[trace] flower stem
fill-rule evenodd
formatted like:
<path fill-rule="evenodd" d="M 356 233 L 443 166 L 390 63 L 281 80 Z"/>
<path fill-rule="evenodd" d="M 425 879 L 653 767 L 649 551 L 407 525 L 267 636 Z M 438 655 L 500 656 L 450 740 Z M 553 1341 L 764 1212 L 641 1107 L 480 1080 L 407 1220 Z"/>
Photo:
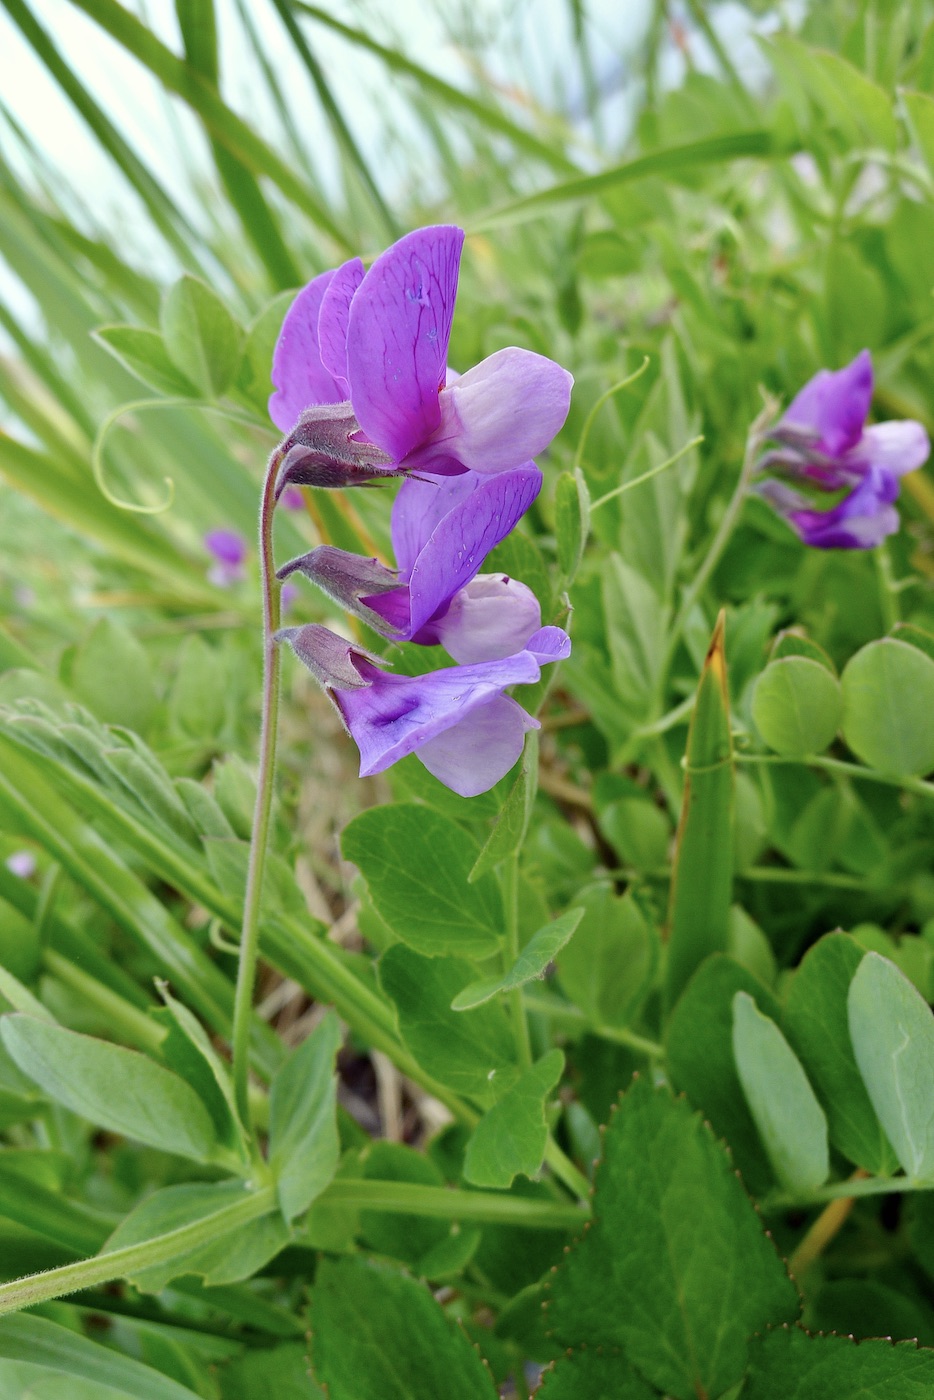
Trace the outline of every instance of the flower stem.
<path fill-rule="evenodd" d="M 504 971 L 508 973 L 515 964 L 519 956 L 518 905 L 519 852 L 513 852 L 506 861 L 502 877 L 505 912 L 505 924 Z M 516 1046 L 517 1061 L 523 1070 L 532 1065 L 533 1059 L 522 988 L 517 986 L 509 992 L 509 1006 Z"/>
<path fill-rule="evenodd" d="M 263 599 L 263 627 L 264 671 L 259 767 L 240 945 L 240 953 L 234 1005 L 232 1040 L 233 1079 L 237 1108 L 245 1129 L 250 1132 L 250 1116 L 248 1088 L 250 1028 L 260 929 L 259 919 L 272 804 L 276 741 L 278 724 L 280 661 L 278 648 L 273 638 L 279 624 L 279 585 L 275 575 L 272 536 L 276 481 L 281 455 L 277 449 L 269 459 L 260 512 L 260 558 Z"/>

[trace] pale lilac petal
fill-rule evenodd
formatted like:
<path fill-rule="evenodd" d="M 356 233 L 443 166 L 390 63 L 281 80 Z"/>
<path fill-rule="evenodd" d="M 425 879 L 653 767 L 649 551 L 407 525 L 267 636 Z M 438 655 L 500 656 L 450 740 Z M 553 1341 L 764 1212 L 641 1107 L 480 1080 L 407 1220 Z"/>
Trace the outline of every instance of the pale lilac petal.
<path fill-rule="evenodd" d="M 456 662 L 466 664 L 504 658 L 525 649 L 527 642 L 541 627 L 541 609 L 535 594 L 525 584 L 501 574 L 480 574 L 456 593 L 444 614 L 429 625 L 438 641 Z"/>
<path fill-rule="evenodd" d="M 862 483 L 834 507 L 826 512 L 804 509 L 789 512 L 788 519 L 803 541 L 811 547 L 841 549 L 863 549 L 876 547 L 887 536 L 899 529 L 899 516 L 892 503 L 897 498 L 899 487 L 898 479 L 882 469 L 870 469 Z"/>
<path fill-rule="evenodd" d="M 35 874 L 37 867 L 36 856 L 30 851 L 24 849 L 10 854 L 5 861 L 6 868 L 13 874 L 22 879 L 29 879 Z"/>
<path fill-rule="evenodd" d="M 438 523 L 482 484 L 483 478 L 473 473 L 466 472 L 459 475 L 433 478 L 426 475 L 405 479 L 396 495 L 391 514 L 391 533 L 393 550 L 398 568 L 403 577 L 408 577 L 421 551 Z"/>
<path fill-rule="evenodd" d="M 468 469 L 488 475 L 517 467 L 549 446 L 568 415 L 573 377 L 554 361 L 530 351 L 512 347 L 498 351 L 467 372 L 440 395 L 441 421 L 437 430 L 412 457 L 413 465 L 423 463 L 430 469 L 433 460 L 455 459 Z"/>
<path fill-rule="evenodd" d="M 465 667 L 454 667 L 411 678 L 385 674 L 360 662 L 357 669 L 373 683 L 363 689 L 332 692 L 346 724 L 361 753 L 360 776 L 377 774 L 454 726 L 479 706 L 486 705 L 508 685 L 534 683 L 540 676 L 539 664 L 529 652 L 523 651 L 512 657 Z"/>
<path fill-rule="evenodd" d="M 350 397 L 347 362 L 347 331 L 350 303 L 364 276 L 364 265 L 358 257 L 345 263 L 334 272 L 322 299 L 318 323 L 318 335 L 321 359 L 325 368 L 341 386 L 343 399 Z"/>
<path fill-rule="evenodd" d="M 473 797 L 489 790 L 511 769 L 521 756 L 526 731 L 541 726 L 510 697 L 499 696 L 471 713 L 448 730 L 419 747 L 415 755 L 432 774 L 448 787 L 463 797 Z"/>
<path fill-rule="evenodd" d="M 318 338 L 318 322 L 322 300 L 334 273 L 328 270 L 314 279 L 299 292 L 287 313 L 274 351 L 271 378 L 276 390 L 269 399 L 269 410 L 272 420 L 283 433 L 290 433 L 303 409 L 318 404 L 339 402 L 346 398 L 346 393 L 322 363 Z"/>
<path fill-rule="evenodd" d="M 571 652 L 571 639 L 564 630 L 555 626 L 546 626 L 530 637 L 526 644 L 526 650 L 532 653 L 542 665 L 567 659 Z"/>
<path fill-rule="evenodd" d="M 930 443 L 927 433 L 921 424 L 913 420 L 882 422 L 866 428 L 858 445 L 850 455 L 858 456 L 860 460 L 898 476 L 920 468 L 930 455 Z"/>
<path fill-rule="evenodd" d="M 384 252 L 367 272 L 351 303 L 347 332 L 347 363 L 353 407 L 364 434 L 399 462 L 432 433 L 440 422 L 439 392 L 445 381 L 447 353 L 464 231 L 452 226 L 436 226 L 413 231 Z"/>
<path fill-rule="evenodd" d="M 783 425 L 814 434 L 817 447 L 829 456 L 838 456 L 857 444 L 869 411 L 873 386 L 873 372 L 870 352 L 864 349 L 849 365 L 838 371 L 820 370 L 802 389 L 794 399 L 778 425 L 780 430 Z"/>

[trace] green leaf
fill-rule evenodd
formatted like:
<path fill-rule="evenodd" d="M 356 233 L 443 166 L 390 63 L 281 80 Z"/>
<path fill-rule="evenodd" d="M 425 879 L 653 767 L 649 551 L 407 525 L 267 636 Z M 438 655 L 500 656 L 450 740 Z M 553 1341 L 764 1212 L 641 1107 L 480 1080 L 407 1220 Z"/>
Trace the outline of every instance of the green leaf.
<path fill-rule="evenodd" d="M 836 676 L 836 671 L 832 661 L 824 649 L 801 631 L 787 630 L 777 634 L 768 659 L 775 662 L 790 657 L 803 657 L 811 660 L 824 667 L 831 675 Z"/>
<path fill-rule="evenodd" d="M 734 776 L 724 637 L 724 613 L 720 613 L 705 661 L 688 732 L 685 782 L 669 903 L 665 993 L 667 1006 L 672 1008 L 690 978 L 708 954 L 727 949 L 729 937 L 729 912 L 732 901 L 732 868 Z"/>
<path fill-rule="evenodd" d="M 876 1113 L 908 1177 L 934 1182 L 934 1017 L 926 1001 L 892 962 L 875 952 L 866 955 L 853 977 L 848 996 L 849 1028 L 857 1064 Z"/>
<path fill-rule="evenodd" d="M 749 1189 L 758 1196 L 772 1185 L 772 1174 L 739 1082 L 732 1045 L 732 1003 L 737 990 L 752 995 L 761 1009 L 775 1018 L 779 1010 L 771 994 L 753 975 L 728 956 L 714 955 L 701 966 L 679 999 L 666 1030 L 666 1058 L 674 1087 L 686 1093 L 693 1106 L 702 1111 L 717 1134 L 726 1141 Z"/>
<path fill-rule="evenodd" d="M 293 1342 L 271 1348 L 247 1350 L 222 1369 L 223 1400 L 256 1400 L 257 1395 L 268 1394 L 275 1396 L 275 1400 L 326 1400 L 325 1393 L 309 1373 L 308 1347 L 304 1342 Z"/>
<path fill-rule="evenodd" d="M 111 1348 L 95 1343 L 68 1327 L 61 1326 L 40 1316 L 22 1314 L 0 1317 L 0 1359 L 26 1362 L 69 1377 L 108 1387 L 135 1400 L 195 1400 L 195 1392 L 148 1366 Z M 0 1394 L 4 1393 L 3 1374 L 0 1370 Z"/>
<path fill-rule="evenodd" d="M 447 1317 L 427 1287 L 399 1270 L 377 1262 L 351 1258 L 337 1261 L 322 1260 L 317 1270 L 311 1304 L 312 1362 L 316 1378 L 326 1389 L 330 1400 L 439 1400 L 495 1400 L 496 1392 L 491 1376 L 459 1325 Z"/>
<path fill-rule="evenodd" d="M 244 1162 L 248 1160 L 249 1150 L 243 1126 L 240 1122 L 229 1071 L 215 1049 L 206 1031 L 190 1010 L 171 995 L 165 983 L 158 983 L 158 989 L 176 1030 L 185 1046 L 180 1063 L 175 1066 L 209 1109 L 220 1140 L 239 1155 Z M 172 1063 L 171 1034 L 161 1048 L 161 1053 Z"/>
<path fill-rule="evenodd" d="M 638 723 L 647 717 L 651 707 L 662 663 L 667 622 L 666 611 L 650 583 L 617 554 L 611 554 L 605 562 L 601 571 L 603 608 L 606 625 L 606 644 L 609 652 L 615 692 L 628 719 Z"/>
<path fill-rule="evenodd" d="M 426 956 L 455 955 L 484 958 L 498 951 L 503 935 L 502 901 L 497 883 L 489 874 L 470 884 L 468 879 L 477 859 L 477 844 L 457 824 L 426 806 L 402 804 L 373 808 L 360 814 L 346 827 L 341 841 L 344 858 L 357 864 L 366 880 L 375 907 L 401 940 Z"/>
<path fill-rule="evenodd" d="M 559 1049 L 554 1049 L 525 1071 L 518 1080 L 486 1114 L 474 1130 L 467 1148 L 464 1166 L 464 1179 L 478 1186 L 508 1188 L 519 1172 L 531 1178 L 540 1170 L 544 1156 L 548 1130 L 544 1111 L 545 1101 L 560 1080 L 564 1065 L 564 1055 Z"/>
<path fill-rule="evenodd" d="M 646 1383 L 623 1357 L 617 1354 L 584 1348 L 569 1352 L 551 1365 L 545 1373 L 540 1390 L 535 1393 L 543 1400 L 656 1400 L 657 1392 Z"/>
<path fill-rule="evenodd" d="M 930 174 L 934 177 L 934 98 L 927 94 L 903 89 L 899 95 L 908 119 L 912 135 Z"/>
<path fill-rule="evenodd" d="M 928 773 L 934 766 L 934 728 L 929 721 L 934 708 L 934 662 L 916 647 L 891 637 L 867 644 L 851 659 L 842 675 L 844 705 L 843 734 L 851 749 L 871 767 L 900 776 Z"/>
<path fill-rule="evenodd" d="M 863 959 L 863 950 L 847 935 L 835 933 L 821 938 L 807 953 L 792 977 L 783 1005 L 782 1025 L 788 1040 L 802 1062 L 827 1117 L 830 1141 L 852 1162 L 873 1174 L 889 1175 L 898 1163 L 873 1108 L 860 1075 L 850 1040 L 847 1011 L 847 996 L 852 978 Z"/>
<path fill-rule="evenodd" d="M 567 1345 L 618 1347 L 650 1383 L 678 1400 L 695 1400 L 698 1395 L 720 1396 L 743 1378 L 750 1334 L 774 1322 L 794 1319 L 799 1308 L 797 1293 L 725 1153 L 709 1129 L 683 1100 L 636 1078 L 605 1131 L 603 1159 L 597 1170 L 593 1220 L 549 1282 L 548 1318 L 556 1339 Z"/>
<path fill-rule="evenodd" d="M 750 1366 L 742 1400 L 927 1400 L 934 1391 L 934 1351 L 919 1348 L 915 1342 L 896 1343 L 879 1339 L 854 1342 L 853 1338 L 830 1335 L 811 1336 L 798 1327 L 777 1329 L 753 1341 L 750 1350 Z"/>
<path fill-rule="evenodd" d="M 469 882 L 474 883 L 521 849 L 527 832 L 537 789 L 538 765 L 538 734 L 533 730 L 526 737 L 520 769 L 490 834 L 468 876 Z"/>
<path fill-rule="evenodd" d="M 206 398 L 218 399 L 223 395 L 233 379 L 240 357 L 242 332 L 221 300 L 205 283 L 186 273 L 168 289 L 161 311 L 161 328 L 167 353 L 182 375 L 196 385 Z"/>
<path fill-rule="evenodd" d="M 579 468 L 574 473 L 564 472 L 558 479 L 555 490 L 554 510 L 555 514 L 555 539 L 559 566 L 566 584 L 573 582 L 582 559 L 589 532 L 590 506 L 590 496 L 583 474 Z"/>
<path fill-rule="evenodd" d="M 198 389 L 175 365 L 167 352 L 164 340 L 159 332 L 146 328 L 127 325 L 104 325 L 94 331 L 94 339 L 104 346 L 133 376 L 162 395 L 198 398 Z"/>
<path fill-rule="evenodd" d="M 5 1046 L 21 1071 L 41 1086 L 51 1098 L 99 1126 L 168 1152 L 205 1162 L 218 1159 L 218 1146 L 213 1125 L 205 1106 L 188 1084 L 142 1054 L 20 1014 L 2 1018 L 0 1029 Z"/>
<path fill-rule="evenodd" d="M 340 1155 L 340 1146 L 336 1117 L 336 1086 L 333 1062 L 341 1041 L 340 1023 L 335 1013 L 330 1011 L 307 1039 L 291 1054 L 273 1079 L 270 1095 L 269 1163 L 276 1180 L 278 1197 L 283 1217 L 288 1221 L 305 1211 L 335 1175 Z"/>
<path fill-rule="evenodd" d="M 913 623 L 899 622 L 892 627 L 890 635 L 895 639 L 904 642 L 917 648 L 934 661 L 934 635 Z"/>
<path fill-rule="evenodd" d="M 67 679 L 76 697 L 104 722 L 121 725 L 140 733 L 145 733 L 157 702 L 148 655 L 130 631 L 106 618 L 101 618 L 84 641 L 77 648 L 72 659 Z"/>
<path fill-rule="evenodd" d="M 187 1275 L 201 1275 L 209 1286 L 228 1285 L 252 1276 L 289 1243 L 290 1233 L 279 1212 L 274 1210 L 233 1229 L 221 1230 L 210 1241 L 182 1251 L 163 1262 L 131 1269 L 126 1276 L 140 1291 L 158 1293 L 174 1279 Z M 249 1190 L 238 1181 L 214 1184 L 188 1184 L 164 1187 L 145 1198 L 121 1223 L 110 1237 L 101 1253 L 105 1254 L 155 1239 L 172 1231 L 197 1222 L 249 1196 Z"/>
<path fill-rule="evenodd" d="M 749 994 L 739 990 L 733 1000 L 733 1048 L 743 1092 L 778 1180 L 791 1193 L 809 1194 L 825 1182 L 830 1170 L 826 1119 L 802 1067 L 775 1022 L 760 1012 Z"/>
<path fill-rule="evenodd" d="M 897 132 L 891 100 L 886 92 L 852 64 L 838 54 L 811 47 L 786 33 L 770 38 L 768 49 L 781 75 L 796 85 L 800 84 L 827 123 L 838 131 L 849 146 L 861 147 L 871 142 L 893 151 L 897 142 Z"/>
<path fill-rule="evenodd" d="M 659 941 L 630 893 L 619 898 L 608 885 L 589 890 L 581 899 L 582 921 L 573 940 L 558 953 L 558 978 L 568 995 L 593 1024 L 600 1026 L 628 1026 L 648 994 L 654 976 L 659 954 Z"/>
<path fill-rule="evenodd" d="M 484 979 L 472 983 L 461 991 L 452 1001 L 452 1010 L 459 1011 L 472 1009 L 496 996 L 521 986 L 535 979 L 543 978 L 548 965 L 568 943 L 584 915 L 584 909 L 570 909 L 538 930 L 528 942 L 513 966 L 504 976 Z"/>
<path fill-rule="evenodd" d="M 417 1061 L 430 1073 L 459 1092 L 489 1100 L 495 1076 L 512 1067 L 514 1060 L 514 1042 L 503 1005 L 496 1000 L 464 1012 L 451 1011 L 452 1000 L 471 978 L 473 969 L 467 963 L 451 958 L 425 958 L 401 943 L 391 946 L 379 961 L 380 985 L 396 1005 L 400 1035 Z"/>
<path fill-rule="evenodd" d="M 207 744 L 218 741 L 230 708 L 228 670 L 223 655 L 198 636 L 189 636 L 178 650 L 175 674 L 168 697 L 168 713 L 171 725 L 181 735 Z"/>
<path fill-rule="evenodd" d="M 836 678 L 818 661 L 803 656 L 790 656 L 770 663 L 756 681 L 752 698 L 752 713 L 756 726 L 767 745 L 779 754 L 795 758 L 820 753 L 831 743 L 839 728 L 843 709 L 842 690 Z"/>

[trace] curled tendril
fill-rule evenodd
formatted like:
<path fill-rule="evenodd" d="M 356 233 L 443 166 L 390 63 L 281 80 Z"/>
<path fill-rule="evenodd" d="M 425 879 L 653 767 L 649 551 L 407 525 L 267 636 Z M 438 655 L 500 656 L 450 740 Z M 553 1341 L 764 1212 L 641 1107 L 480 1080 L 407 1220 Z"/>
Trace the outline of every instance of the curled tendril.
<path fill-rule="evenodd" d="M 572 470 L 576 471 L 581 465 L 586 444 L 595 419 L 604 404 L 612 397 L 625 388 L 637 381 L 646 371 L 650 363 L 650 357 L 646 356 L 639 368 L 622 380 L 612 386 L 601 395 L 589 412 L 582 429 L 575 454 Z"/>
<path fill-rule="evenodd" d="M 218 950 L 238 957 L 241 952 L 239 943 L 235 943 L 225 937 L 222 931 L 222 924 L 220 919 L 216 918 L 211 920 L 208 931 L 208 940 L 211 945 Z"/>
<path fill-rule="evenodd" d="M 141 399 L 122 404 L 109 415 L 100 426 L 93 446 L 91 462 L 93 478 L 102 495 L 116 508 L 138 514 L 149 515 L 159 514 L 170 508 L 175 498 L 175 486 L 172 477 L 163 477 L 167 490 L 165 498 L 155 505 L 146 505 L 121 498 L 108 486 L 105 477 L 104 449 L 110 434 L 124 415 L 157 409 L 193 408 L 215 413 L 248 426 L 268 431 L 267 425 L 257 418 L 229 406 L 187 396 Z"/>

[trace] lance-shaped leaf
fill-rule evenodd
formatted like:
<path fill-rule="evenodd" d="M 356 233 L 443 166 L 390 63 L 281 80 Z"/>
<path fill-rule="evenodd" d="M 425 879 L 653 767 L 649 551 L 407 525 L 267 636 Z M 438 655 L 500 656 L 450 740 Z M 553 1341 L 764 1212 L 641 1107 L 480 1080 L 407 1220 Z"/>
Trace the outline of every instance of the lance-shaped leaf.
<path fill-rule="evenodd" d="M 39 1396 L 78 1395 L 80 1386 L 85 1383 L 90 1387 L 89 1393 L 110 1400 L 120 1397 L 132 1397 L 136 1400 L 196 1400 L 196 1392 L 147 1365 L 110 1347 L 94 1342 L 72 1329 L 38 1316 L 19 1314 L 0 1318 L 0 1393 Z M 13 1372 L 4 1365 L 9 1362 L 23 1363 L 34 1373 L 33 1384 L 22 1390 L 6 1389 Z M 44 1376 L 58 1378 L 61 1389 L 46 1388 Z"/>
<path fill-rule="evenodd" d="M 472 982 L 454 998 L 451 1005 L 453 1010 L 467 1010 L 480 1005 L 496 996 L 512 990 L 538 978 L 543 978 L 548 965 L 569 941 L 583 916 L 585 910 L 576 908 L 568 911 L 538 930 L 529 941 L 514 964 L 505 975 Z"/>
<path fill-rule="evenodd" d="M 685 786 L 670 896 L 668 930 L 668 953 L 665 989 L 667 1007 L 671 1008 L 705 956 L 728 948 L 732 877 L 734 779 L 724 640 L 724 616 L 721 611 L 703 668 L 688 736 Z"/>
<path fill-rule="evenodd" d="M 329 1012 L 317 1028 L 290 1057 L 276 1074 L 271 1085 L 269 1163 L 276 1177 L 280 1207 L 287 1222 L 302 1213 L 331 1180 L 337 1168 L 340 1152 L 336 1118 L 336 1088 L 334 1074 L 334 1059 L 342 1036 L 336 1014 Z"/>

